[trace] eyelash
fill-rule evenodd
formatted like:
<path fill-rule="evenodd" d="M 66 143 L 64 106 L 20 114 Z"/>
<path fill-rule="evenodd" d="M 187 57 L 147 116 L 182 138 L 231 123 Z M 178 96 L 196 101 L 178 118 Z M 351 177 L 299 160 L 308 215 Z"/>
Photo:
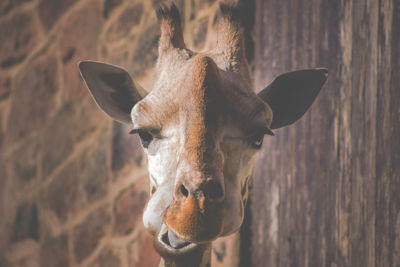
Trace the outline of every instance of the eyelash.
<path fill-rule="evenodd" d="M 256 149 L 260 149 L 262 147 L 263 141 L 264 133 L 260 133 L 262 134 L 257 134 L 251 137 L 250 141 L 250 145 L 254 148 Z"/>
<path fill-rule="evenodd" d="M 152 136 L 149 132 L 138 129 L 134 129 L 130 131 L 129 134 L 134 134 L 138 133 L 139 136 L 143 147 L 146 148 L 148 147 L 153 139 L 153 134 Z"/>
<path fill-rule="evenodd" d="M 273 136 L 274 135 L 272 131 L 268 129 L 263 130 L 265 131 L 259 133 L 252 136 L 249 142 L 252 147 L 256 149 L 260 149 L 262 146 L 263 142 L 263 138 L 265 134 L 271 135 Z M 133 129 L 128 133 L 130 134 L 134 134 L 138 133 L 139 136 L 143 147 L 146 148 L 150 145 L 151 141 L 155 138 L 149 132 L 138 129 Z"/>
<path fill-rule="evenodd" d="M 250 143 L 251 146 L 256 149 L 260 149 L 262 147 L 264 135 L 266 134 L 269 135 L 274 136 L 273 132 L 270 129 L 266 128 L 260 132 L 252 136 L 249 143 Z"/>

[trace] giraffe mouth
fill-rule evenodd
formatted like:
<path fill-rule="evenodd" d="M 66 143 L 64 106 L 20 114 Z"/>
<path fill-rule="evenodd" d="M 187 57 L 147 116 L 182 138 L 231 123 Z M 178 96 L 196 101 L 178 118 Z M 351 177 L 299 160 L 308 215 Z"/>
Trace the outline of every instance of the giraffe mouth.
<path fill-rule="evenodd" d="M 180 239 L 174 232 L 169 229 L 166 231 L 168 232 L 163 235 L 162 236 L 162 240 L 163 240 L 165 244 L 167 244 L 172 247 L 176 249 L 180 249 L 185 247 L 191 244 L 190 242 Z"/>
<path fill-rule="evenodd" d="M 203 247 L 205 245 L 185 241 L 176 236 L 176 234 L 171 231 L 164 223 L 157 237 L 154 240 L 154 244 L 156 249 L 162 256 L 171 257 L 177 257 L 187 255 L 192 253 Z"/>

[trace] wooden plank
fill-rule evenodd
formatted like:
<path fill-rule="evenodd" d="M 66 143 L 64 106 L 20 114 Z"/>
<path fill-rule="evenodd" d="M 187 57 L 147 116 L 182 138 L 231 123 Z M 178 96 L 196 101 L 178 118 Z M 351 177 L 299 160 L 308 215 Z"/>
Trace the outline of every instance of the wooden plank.
<path fill-rule="evenodd" d="M 400 262 L 400 80 L 399 75 L 400 45 L 400 3 L 396 0 L 341 1 L 303 0 L 296 1 L 258 0 L 256 4 L 255 85 L 260 90 L 275 75 L 289 70 L 317 66 L 327 66 L 330 72 L 328 82 L 310 111 L 298 122 L 286 129 L 277 130 L 274 138 L 266 137 L 263 151 L 257 159 L 251 205 L 252 217 L 252 264 L 257 266 L 397 266 Z"/>
<path fill-rule="evenodd" d="M 377 161 L 377 192 L 376 209 L 377 213 L 376 220 L 376 266 L 398 266 L 400 263 L 399 257 L 400 253 L 399 239 L 400 209 L 400 137 L 400 115 L 399 111 L 400 103 L 400 86 L 399 70 L 400 48 L 399 44 L 400 40 L 400 2 L 395 0 L 393 1 L 380 1 L 379 28 L 380 26 L 379 47 L 380 56 L 379 61 L 378 104 L 377 109 L 377 151 L 376 155 Z"/>

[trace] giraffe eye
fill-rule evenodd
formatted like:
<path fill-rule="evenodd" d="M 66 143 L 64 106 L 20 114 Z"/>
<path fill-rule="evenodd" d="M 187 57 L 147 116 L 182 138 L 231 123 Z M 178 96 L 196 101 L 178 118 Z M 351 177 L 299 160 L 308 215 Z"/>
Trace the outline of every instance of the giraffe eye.
<path fill-rule="evenodd" d="M 149 133 L 148 132 L 139 130 L 138 132 L 141 142 L 143 146 L 143 147 L 147 148 L 153 139 L 153 136 Z"/>
<path fill-rule="evenodd" d="M 138 129 L 134 129 L 129 132 L 131 134 L 139 133 L 138 134 L 139 136 L 143 147 L 146 148 L 147 148 L 153 139 L 153 135 L 146 131 L 145 131 Z"/>
<path fill-rule="evenodd" d="M 250 137 L 249 143 L 251 146 L 252 147 L 256 149 L 260 149 L 263 143 L 263 139 L 265 134 L 269 135 L 274 136 L 274 134 L 269 128 L 263 127 L 262 128 L 258 130 L 255 134 Z"/>
<path fill-rule="evenodd" d="M 262 145 L 263 141 L 264 133 L 258 133 L 251 137 L 250 141 L 250 145 L 254 148 L 256 149 L 260 149 Z"/>

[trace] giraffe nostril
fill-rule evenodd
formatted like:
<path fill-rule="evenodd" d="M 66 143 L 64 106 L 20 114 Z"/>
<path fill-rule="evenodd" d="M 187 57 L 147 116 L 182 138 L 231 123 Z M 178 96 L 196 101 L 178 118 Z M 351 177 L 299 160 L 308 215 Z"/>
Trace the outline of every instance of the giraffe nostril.
<path fill-rule="evenodd" d="M 156 187 L 154 186 L 152 186 L 151 191 L 151 195 L 153 195 L 155 193 L 156 189 Z"/>
<path fill-rule="evenodd" d="M 224 194 L 223 189 L 220 183 L 216 182 L 209 182 L 206 187 L 206 191 L 208 196 L 211 200 L 219 200 L 223 198 Z"/>
<path fill-rule="evenodd" d="M 188 190 L 186 188 L 183 184 L 181 184 L 179 190 L 181 194 L 187 198 L 189 194 Z"/>

